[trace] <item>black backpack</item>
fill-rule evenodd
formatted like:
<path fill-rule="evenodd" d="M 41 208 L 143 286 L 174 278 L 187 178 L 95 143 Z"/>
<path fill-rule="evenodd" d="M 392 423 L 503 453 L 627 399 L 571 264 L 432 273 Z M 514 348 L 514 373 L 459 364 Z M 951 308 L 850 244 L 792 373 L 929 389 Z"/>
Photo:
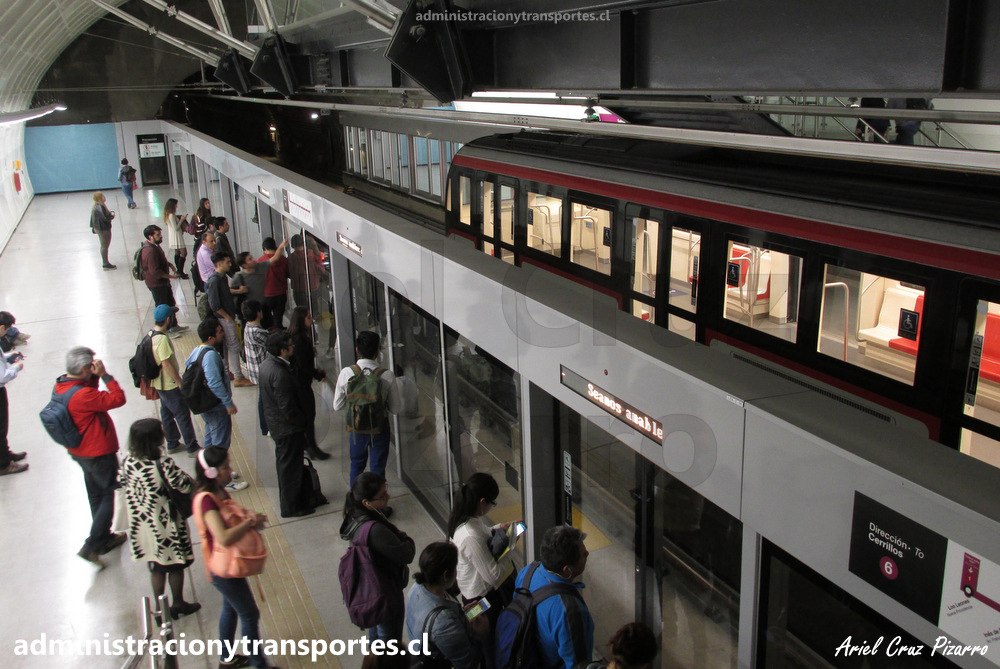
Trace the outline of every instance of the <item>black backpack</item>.
<path fill-rule="evenodd" d="M 140 387 L 141 380 L 152 381 L 160 375 L 161 367 L 156 361 L 153 351 L 153 344 L 152 339 L 154 335 L 166 335 L 161 332 L 152 329 L 140 342 L 137 346 L 135 354 L 128 362 L 129 370 L 136 388 Z"/>
<path fill-rule="evenodd" d="M 46 430 L 53 440 L 68 449 L 78 448 L 82 442 L 83 435 L 76 426 L 68 409 L 69 402 L 73 395 L 84 386 L 78 384 L 60 395 L 53 390 L 51 401 L 44 406 L 39 415 L 42 423 Z"/>
<path fill-rule="evenodd" d="M 542 602 L 553 596 L 566 595 L 582 600 L 579 589 L 568 583 L 551 583 L 532 592 L 529 589 L 534 574 L 541 564 L 536 561 L 529 566 L 522 581 L 522 587 L 516 589 L 514 599 L 498 616 L 495 631 L 496 669 L 507 669 L 540 667 L 544 664 L 538 648 L 535 608 Z"/>
<path fill-rule="evenodd" d="M 202 363 L 205 354 L 213 348 L 206 345 L 198 356 L 195 363 L 189 365 L 182 376 L 181 395 L 184 403 L 193 414 L 200 414 L 213 408 L 221 402 L 208 386 Z"/>

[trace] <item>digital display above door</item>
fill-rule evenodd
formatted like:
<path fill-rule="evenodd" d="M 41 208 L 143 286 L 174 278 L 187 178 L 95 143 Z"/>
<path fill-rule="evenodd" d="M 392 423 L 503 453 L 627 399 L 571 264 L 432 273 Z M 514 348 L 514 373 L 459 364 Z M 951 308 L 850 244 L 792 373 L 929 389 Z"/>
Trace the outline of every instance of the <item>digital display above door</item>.
<path fill-rule="evenodd" d="M 661 423 L 617 397 L 564 366 L 560 365 L 560 380 L 561 384 L 587 399 L 594 404 L 660 445 L 663 443 L 663 427 Z"/>

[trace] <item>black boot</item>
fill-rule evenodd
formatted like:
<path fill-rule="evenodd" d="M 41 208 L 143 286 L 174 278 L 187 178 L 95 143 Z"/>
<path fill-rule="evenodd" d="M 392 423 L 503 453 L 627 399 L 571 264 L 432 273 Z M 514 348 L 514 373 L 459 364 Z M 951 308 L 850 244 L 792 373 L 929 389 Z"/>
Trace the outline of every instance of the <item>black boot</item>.
<path fill-rule="evenodd" d="M 175 254 L 174 258 L 175 262 L 175 266 L 179 274 L 180 278 L 186 280 L 190 278 L 190 276 L 184 273 L 184 258 L 178 254 Z"/>

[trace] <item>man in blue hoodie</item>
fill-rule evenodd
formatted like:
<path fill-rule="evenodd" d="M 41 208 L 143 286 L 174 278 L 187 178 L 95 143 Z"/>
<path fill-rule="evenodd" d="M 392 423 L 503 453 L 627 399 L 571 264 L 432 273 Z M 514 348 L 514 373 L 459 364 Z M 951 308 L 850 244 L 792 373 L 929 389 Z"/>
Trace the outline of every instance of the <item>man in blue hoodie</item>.
<path fill-rule="evenodd" d="M 594 640 L 594 621 L 582 597 L 564 596 L 550 597 L 540 602 L 535 608 L 537 641 L 545 666 L 572 669 L 579 665 L 585 666 L 591 662 Z M 541 566 L 535 569 L 531 581 L 527 586 L 532 593 L 549 584 L 565 584 L 581 590 L 586 586 L 572 581 L 584 573 L 589 553 L 584 544 L 585 534 L 576 528 L 568 526 L 557 526 L 548 529 L 543 537 L 540 548 Z M 526 573 L 533 565 L 528 565 L 519 572 L 515 586 L 522 587 Z"/>
<path fill-rule="evenodd" d="M 204 371 L 206 383 L 211 391 L 219 400 L 220 404 L 200 414 L 205 424 L 204 447 L 217 446 L 229 450 L 232 434 L 232 415 L 237 414 L 237 408 L 233 402 L 228 376 L 225 372 L 222 359 L 215 347 L 224 340 L 223 328 L 216 318 L 210 317 L 200 323 L 197 330 L 202 345 L 194 349 L 185 362 L 186 367 L 200 363 Z M 232 482 L 226 486 L 228 490 L 240 490 L 249 486 L 245 481 L 237 480 L 238 475 L 234 472 Z"/>

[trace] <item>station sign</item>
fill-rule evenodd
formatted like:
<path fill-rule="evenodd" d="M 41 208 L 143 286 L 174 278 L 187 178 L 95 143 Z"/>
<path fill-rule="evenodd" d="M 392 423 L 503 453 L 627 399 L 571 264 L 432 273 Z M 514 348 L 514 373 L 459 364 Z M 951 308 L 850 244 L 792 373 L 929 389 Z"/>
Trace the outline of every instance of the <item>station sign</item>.
<path fill-rule="evenodd" d="M 337 240 L 340 245 L 355 253 L 359 256 L 363 256 L 361 245 L 345 236 L 341 233 L 337 231 Z"/>
<path fill-rule="evenodd" d="M 656 443 L 662 445 L 664 433 L 662 424 L 646 413 L 639 410 L 613 394 L 582 377 L 564 366 L 560 366 L 560 380 L 561 384 L 572 390 L 614 417 L 620 420 L 652 440 Z"/>
<path fill-rule="evenodd" d="M 285 213 L 300 222 L 310 227 L 314 227 L 313 218 L 312 204 L 309 199 L 299 196 L 291 192 L 286 189 L 282 189 L 282 203 Z"/>

